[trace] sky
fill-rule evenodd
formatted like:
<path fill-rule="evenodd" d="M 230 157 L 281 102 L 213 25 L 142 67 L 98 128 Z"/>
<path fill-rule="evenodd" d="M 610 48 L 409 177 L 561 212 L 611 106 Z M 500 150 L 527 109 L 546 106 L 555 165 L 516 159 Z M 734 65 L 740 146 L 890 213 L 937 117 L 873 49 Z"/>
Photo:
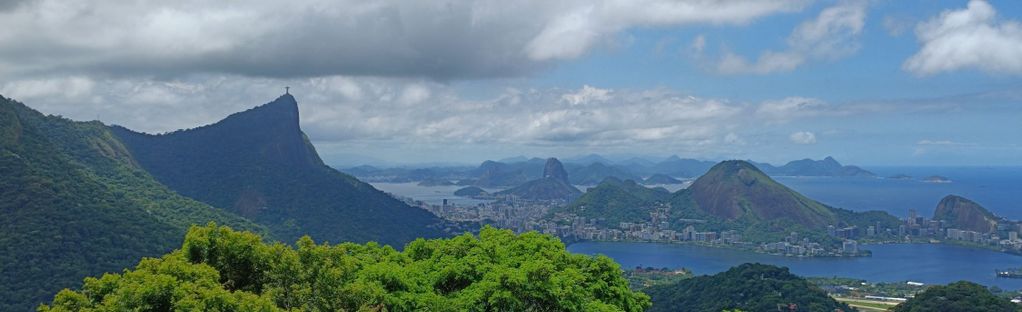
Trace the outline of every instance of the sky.
<path fill-rule="evenodd" d="M 751 159 L 779 164 L 793 159 L 834 157 L 846 164 L 912 166 L 1022 166 L 1022 1 L 859 0 L 839 1 L 788 0 L 372 1 L 297 0 L 293 1 L 112 1 L 0 0 L 0 93 L 44 112 L 79 120 L 99 120 L 154 134 L 214 123 L 230 114 L 274 100 L 288 85 L 299 103 L 302 126 L 328 165 L 470 164 L 513 156 L 564 157 L 593 153 L 615 156 L 682 157 L 710 160 Z"/>

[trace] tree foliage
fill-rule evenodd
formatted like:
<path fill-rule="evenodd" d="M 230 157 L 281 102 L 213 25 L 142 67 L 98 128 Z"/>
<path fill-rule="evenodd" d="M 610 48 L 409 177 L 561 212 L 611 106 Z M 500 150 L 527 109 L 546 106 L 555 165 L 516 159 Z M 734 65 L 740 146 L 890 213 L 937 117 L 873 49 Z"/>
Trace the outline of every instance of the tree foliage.
<path fill-rule="evenodd" d="M 156 256 L 172 250 L 191 224 L 204 224 L 212 220 L 246 230 L 263 231 L 261 227 L 246 220 L 177 194 L 154 180 L 149 174 L 135 166 L 131 156 L 100 122 L 75 122 L 55 116 L 45 116 L 17 102 L 0 97 L 0 311 L 25 311 L 52 297 L 59 289 L 73 285 L 85 277 L 124 268 L 144 256 Z"/>
<path fill-rule="evenodd" d="M 86 279 L 81 291 L 64 290 L 55 297 L 51 305 L 41 307 L 39 311 L 98 311 L 121 310 L 150 311 L 455 311 L 642 311 L 649 306 L 649 298 L 642 293 L 630 291 L 618 265 L 607 257 L 570 254 L 556 238 L 536 233 L 516 235 L 509 231 L 485 227 L 478 236 L 466 234 L 448 239 L 418 239 L 406 245 L 403 251 L 372 243 L 316 244 L 307 236 L 300 239 L 294 247 L 278 243 L 266 244 L 257 235 L 211 224 L 203 227 L 193 227 L 188 233 L 181 248 L 158 259 L 146 258 L 133 270 Z"/>
<path fill-rule="evenodd" d="M 996 296 L 983 286 L 965 281 L 960 281 L 944 286 L 933 286 L 905 302 L 893 307 L 892 312 L 912 312 L 933 311 L 956 312 L 1002 311 L 1006 312 L 1015 311 L 1022 311 L 1022 307 L 1011 302 L 1007 299 Z"/>
<path fill-rule="evenodd" d="M 666 311 L 719 311 L 735 309 L 750 311 L 776 311 L 779 305 L 787 308 L 793 305 L 800 311 L 853 311 L 850 307 L 831 298 L 821 289 L 801 278 L 790 273 L 787 268 L 758 264 L 746 263 L 713 276 L 703 276 L 682 280 L 674 284 L 655 286 L 647 290 L 652 299 L 653 305 L 649 312 Z"/>

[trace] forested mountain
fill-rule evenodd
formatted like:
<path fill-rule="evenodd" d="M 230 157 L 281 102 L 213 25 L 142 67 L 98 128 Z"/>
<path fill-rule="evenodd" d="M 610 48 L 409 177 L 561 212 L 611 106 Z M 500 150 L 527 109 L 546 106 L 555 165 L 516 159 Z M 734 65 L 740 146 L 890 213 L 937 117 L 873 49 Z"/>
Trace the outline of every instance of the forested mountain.
<path fill-rule="evenodd" d="M 725 161 L 715 166 L 708 172 L 694 181 L 682 194 L 689 198 L 703 211 L 713 216 L 728 219 L 746 218 L 756 220 L 772 220 L 785 218 L 810 227 L 822 227 L 837 222 L 835 214 L 822 204 L 806 197 L 775 181 L 749 163 L 742 161 Z"/>
<path fill-rule="evenodd" d="M 615 227 L 621 222 L 642 222 L 650 218 L 650 212 L 656 208 L 658 203 L 666 203 L 671 197 L 671 193 L 664 188 L 648 188 L 631 180 L 624 181 L 614 178 L 607 178 L 597 186 L 590 188 L 576 200 L 566 206 L 554 208 L 553 212 L 564 211 L 570 212 L 586 218 L 601 219 L 605 224 Z"/>
<path fill-rule="evenodd" d="M 181 237 L 191 224 L 214 221 L 239 228 L 264 232 L 263 228 L 242 218 L 179 195 L 158 182 L 138 166 L 131 154 L 106 126 L 98 122 L 75 122 L 59 117 L 43 115 L 13 100 L 0 97 L 0 224 L 0 311 L 28 311 L 61 289 L 75 285 L 85 276 L 118 271 L 138 261 L 139 257 L 160 255 L 178 246 Z"/>
<path fill-rule="evenodd" d="M 255 235 L 210 225 L 190 230 L 181 248 L 158 259 L 143 259 L 134 270 L 86 279 L 81 291 L 61 291 L 43 311 L 406 311 L 607 311 L 640 312 L 649 306 L 649 296 L 631 290 L 618 265 L 605 256 L 588 256 L 569 253 L 561 242 L 553 237 L 532 232 L 520 235 L 487 227 L 477 236 L 467 234 L 449 239 L 415 240 L 400 251 L 375 244 L 318 245 L 306 236 L 297 242 L 297 249 L 281 244 L 266 245 Z"/>
<path fill-rule="evenodd" d="M 746 239 L 753 242 L 768 242 L 782 240 L 789 232 L 798 232 L 820 241 L 835 240 L 827 237 L 826 229 L 830 224 L 836 227 L 857 226 L 863 228 L 879 223 L 886 227 L 898 227 L 899 221 L 892 215 L 879 211 L 857 212 L 827 206 L 809 198 L 775 181 L 750 163 L 743 161 L 725 161 L 716 165 L 686 188 L 672 194 L 662 189 L 650 189 L 631 181 L 608 179 L 596 187 L 590 189 L 577 200 L 562 208 L 588 218 L 601 219 L 613 228 L 621 222 L 646 222 L 650 220 L 650 212 L 658 208 L 665 208 L 671 219 L 699 220 L 695 224 L 696 230 L 737 230 Z M 684 223 L 674 223 L 675 230 L 680 230 L 689 224 Z"/>
<path fill-rule="evenodd" d="M 852 308 L 829 297 L 826 292 L 802 278 L 792 274 L 786 268 L 760 264 L 743 264 L 713 276 L 699 276 L 672 284 L 651 287 L 645 291 L 651 297 L 653 304 L 648 312 L 673 311 L 723 311 L 735 309 L 746 311 L 788 311 L 793 306 L 795 311 L 834 311 L 838 309 L 845 311 L 854 311 Z"/>
<path fill-rule="evenodd" d="M 988 290 L 984 286 L 965 281 L 960 281 L 952 284 L 932 286 L 905 302 L 894 307 L 891 311 L 896 312 L 926 312 L 930 311 L 953 312 L 983 312 L 987 311 L 1014 312 L 1022 311 L 1022 306 L 1012 303 L 1009 299 L 997 297 Z"/>
<path fill-rule="evenodd" d="M 122 141 L 139 165 L 161 182 L 181 194 L 240 215 L 267 226 L 275 238 L 287 241 L 306 235 L 327 241 L 377 242 L 399 245 L 419 237 L 436 237 L 440 233 L 435 227 L 441 221 L 428 212 L 407 205 L 361 181 L 326 166 L 300 128 L 297 101 L 289 94 L 285 94 L 272 102 L 246 111 L 234 114 L 217 123 L 197 128 L 156 135 L 139 133 L 120 127 L 113 127 L 113 133 Z"/>

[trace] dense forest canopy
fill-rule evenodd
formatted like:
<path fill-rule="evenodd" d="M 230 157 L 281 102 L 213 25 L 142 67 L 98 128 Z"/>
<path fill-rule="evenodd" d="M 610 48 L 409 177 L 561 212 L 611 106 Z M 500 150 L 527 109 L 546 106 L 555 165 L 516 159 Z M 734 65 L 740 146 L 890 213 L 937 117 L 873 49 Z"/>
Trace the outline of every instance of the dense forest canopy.
<path fill-rule="evenodd" d="M 715 275 L 701 276 L 683 280 L 673 284 L 655 286 L 646 290 L 651 297 L 654 306 L 648 311 L 720 311 L 738 309 L 748 311 L 775 311 L 780 307 L 797 307 L 797 311 L 854 311 L 847 305 L 839 302 L 828 296 L 826 292 L 802 278 L 790 273 L 787 268 L 761 264 L 750 264 L 746 263 Z"/>
<path fill-rule="evenodd" d="M 510 231 L 485 227 L 478 236 L 467 234 L 448 239 L 414 240 L 401 251 L 374 243 L 363 244 L 345 243 L 335 245 L 317 244 L 307 237 L 300 238 L 295 247 L 279 243 L 267 244 L 256 234 L 234 231 L 227 227 L 210 225 L 190 229 L 181 248 L 162 257 L 143 259 L 133 270 L 86 279 L 80 291 L 65 290 L 56 295 L 51 305 L 41 306 L 40 311 L 297 311 L 642 311 L 651 305 L 647 295 L 630 290 L 618 264 L 606 257 L 571 254 L 560 241 L 553 237 L 536 233 L 514 234 Z"/>
<path fill-rule="evenodd" d="M 157 256 L 173 250 L 191 225 L 214 221 L 241 229 L 266 232 L 265 228 L 245 219 L 181 195 L 159 183 L 145 171 L 137 167 L 131 156 L 105 125 L 98 122 L 76 122 L 56 116 L 46 116 L 16 101 L 0 97 L 0 311 L 26 311 L 49 299 L 60 289 L 77 284 L 84 277 L 123 269 L 144 256 Z"/>
<path fill-rule="evenodd" d="M 964 281 L 960 281 L 952 284 L 934 286 L 893 308 L 893 312 L 922 312 L 927 311 L 960 312 L 1001 311 L 1005 312 L 1022 311 L 1022 307 L 1005 298 L 998 297 L 982 285 Z"/>

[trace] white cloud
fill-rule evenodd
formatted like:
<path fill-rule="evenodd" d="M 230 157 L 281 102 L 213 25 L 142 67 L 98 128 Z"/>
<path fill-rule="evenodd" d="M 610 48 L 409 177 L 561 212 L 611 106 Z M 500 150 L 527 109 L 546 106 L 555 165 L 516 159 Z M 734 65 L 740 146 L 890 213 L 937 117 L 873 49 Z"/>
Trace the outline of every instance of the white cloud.
<path fill-rule="evenodd" d="M 791 142 L 798 144 L 806 145 L 811 144 L 815 144 L 817 141 L 815 134 L 811 132 L 805 131 L 801 131 L 799 132 L 795 132 L 790 135 L 789 138 Z"/>
<path fill-rule="evenodd" d="M 1022 26 L 1016 20 L 998 20 L 996 10 L 986 1 L 974 0 L 969 2 L 967 8 L 960 10 L 947 10 L 928 21 L 919 24 L 916 28 L 916 36 L 922 46 L 918 52 L 905 61 L 902 69 L 921 76 L 933 75 L 939 73 L 971 68 L 993 73 L 1022 74 Z"/>
<path fill-rule="evenodd" d="M 569 93 L 562 95 L 561 99 L 566 102 L 572 105 L 584 105 L 593 102 L 600 102 L 609 100 L 611 98 L 610 94 L 611 90 L 607 89 L 596 88 L 585 84 L 581 89 L 576 92 Z"/>
<path fill-rule="evenodd" d="M 835 60 L 854 54 L 860 48 L 859 37 L 865 24 L 867 2 L 859 0 L 847 0 L 830 7 L 823 9 L 815 19 L 803 22 L 792 31 L 787 40 L 787 49 L 779 52 L 773 51 L 765 51 L 753 62 L 748 61 L 745 57 L 728 51 L 724 51 L 724 56 L 717 62 L 715 70 L 723 74 L 765 74 L 791 71 L 807 62 L 814 60 Z"/>
<path fill-rule="evenodd" d="M 706 44 L 706 40 L 704 35 L 697 35 L 693 40 L 691 44 L 691 48 L 694 53 L 702 53 L 705 48 Z"/>
<path fill-rule="evenodd" d="M 660 27 L 699 24 L 743 25 L 763 16 L 801 10 L 810 0 L 696 0 L 680 1 L 658 0 L 628 1 L 617 0 L 515 1 L 460 0 L 446 1 L 413 1 L 299 0 L 283 2 L 264 0 L 237 2 L 189 0 L 175 1 L 91 1 L 38 0 L 0 6 L 0 53 L 0 72 L 3 76 L 80 74 L 85 73 L 178 78 L 191 74 L 221 74 L 277 78 L 351 76 L 424 77 L 441 80 L 520 76 L 542 69 L 559 60 L 575 58 L 635 27 Z"/>
<path fill-rule="evenodd" d="M 827 103 L 819 99 L 802 97 L 789 97 L 778 100 L 770 100 L 762 102 L 756 109 L 756 115 L 766 120 L 774 122 L 782 122 L 800 118 L 811 117 L 827 114 L 831 114 L 836 113 Z"/>
<path fill-rule="evenodd" d="M 733 132 L 731 132 L 724 136 L 724 141 L 726 144 L 737 145 L 744 145 L 745 141 L 739 136 Z"/>

